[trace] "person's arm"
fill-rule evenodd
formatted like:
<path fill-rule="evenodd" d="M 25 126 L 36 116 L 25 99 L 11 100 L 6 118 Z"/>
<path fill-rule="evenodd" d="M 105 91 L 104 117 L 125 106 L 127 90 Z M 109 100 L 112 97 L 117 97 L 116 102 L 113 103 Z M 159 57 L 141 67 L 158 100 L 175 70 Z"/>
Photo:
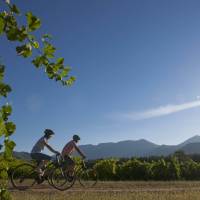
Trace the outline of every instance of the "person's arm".
<path fill-rule="evenodd" d="M 44 142 L 45 146 L 52 152 L 56 154 L 61 154 L 59 152 L 55 150 L 45 141 Z"/>
<path fill-rule="evenodd" d="M 81 155 L 83 159 L 86 158 L 86 157 L 82 151 L 81 151 L 77 145 L 75 145 L 75 148 L 77 152 Z"/>

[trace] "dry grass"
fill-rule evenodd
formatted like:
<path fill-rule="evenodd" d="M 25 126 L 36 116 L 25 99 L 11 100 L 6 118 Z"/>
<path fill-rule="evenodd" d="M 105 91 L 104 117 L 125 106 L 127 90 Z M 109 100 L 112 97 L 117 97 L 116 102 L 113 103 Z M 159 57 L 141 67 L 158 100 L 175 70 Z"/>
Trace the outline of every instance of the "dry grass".
<path fill-rule="evenodd" d="M 200 182 L 102 182 L 97 184 L 96 188 L 88 189 L 86 190 L 82 188 L 77 184 L 70 190 L 64 192 L 60 192 L 56 190 L 47 188 L 43 184 L 42 188 L 37 186 L 35 189 L 24 191 L 12 191 L 13 199 L 16 200 L 64 200 L 68 199 L 73 200 L 200 200 Z"/>

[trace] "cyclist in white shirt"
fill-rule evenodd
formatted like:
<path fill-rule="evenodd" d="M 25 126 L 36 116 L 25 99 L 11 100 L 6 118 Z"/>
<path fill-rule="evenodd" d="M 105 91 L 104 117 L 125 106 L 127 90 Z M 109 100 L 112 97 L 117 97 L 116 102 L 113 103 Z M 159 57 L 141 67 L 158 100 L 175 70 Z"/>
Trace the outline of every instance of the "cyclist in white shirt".
<path fill-rule="evenodd" d="M 46 164 L 50 159 L 51 161 L 51 156 L 47 155 L 41 152 L 44 150 L 44 147 L 47 147 L 47 149 L 56 154 L 60 154 L 59 152 L 55 150 L 48 144 L 48 140 L 55 134 L 52 130 L 48 129 L 47 128 L 44 132 L 44 136 L 41 137 L 36 143 L 33 147 L 31 151 L 31 158 L 37 161 L 38 163 L 37 171 L 40 179 L 42 177 L 44 172 L 43 171 L 42 169 Z"/>

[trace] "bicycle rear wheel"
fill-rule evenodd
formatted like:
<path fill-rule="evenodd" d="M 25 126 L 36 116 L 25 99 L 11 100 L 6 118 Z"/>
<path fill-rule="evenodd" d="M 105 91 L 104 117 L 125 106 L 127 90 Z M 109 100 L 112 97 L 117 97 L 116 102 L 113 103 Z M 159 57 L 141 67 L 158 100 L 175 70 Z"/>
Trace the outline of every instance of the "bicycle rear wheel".
<path fill-rule="evenodd" d="M 54 185 L 52 185 L 52 181 L 51 177 L 54 170 L 54 167 L 52 170 L 51 168 L 48 172 L 46 179 L 49 185 L 52 186 Z"/>
<path fill-rule="evenodd" d="M 92 169 L 81 169 L 78 173 L 77 172 L 78 180 L 81 185 L 82 186 L 86 188 L 90 188 L 95 186 L 97 182 L 98 178 L 96 170 Z"/>
<path fill-rule="evenodd" d="M 38 175 L 35 169 L 37 168 L 34 165 L 26 163 L 19 165 L 15 168 L 11 174 L 11 182 L 13 186 L 14 187 L 19 190 L 25 190 L 31 187 L 36 183 L 36 179 Z"/>
<path fill-rule="evenodd" d="M 72 187 L 75 181 L 75 177 L 73 176 L 74 177 L 69 177 L 66 172 L 67 171 L 64 171 L 61 167 L 57 167 L 59 168 L 56 168 L 52 171 L 51 176 L 51 182 L 53 187 L 61 191 L 67 190 L 68 189 Z"/>

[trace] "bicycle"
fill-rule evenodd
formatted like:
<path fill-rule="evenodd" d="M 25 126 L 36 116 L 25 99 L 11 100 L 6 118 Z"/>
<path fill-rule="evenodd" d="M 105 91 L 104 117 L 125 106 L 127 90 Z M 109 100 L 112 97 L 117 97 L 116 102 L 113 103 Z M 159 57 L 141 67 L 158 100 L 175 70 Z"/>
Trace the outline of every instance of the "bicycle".
<path fill-rule="evenodd" d="M 90 162 L 86 163 L 85 160 L 82 160 L 81 163 L 81 165 L 77 166 L 76 171 L 76 176 L 78 180 L 81 185 L 82 186 L 86 188 L 90 188 L 95 186 L 98 180 L 98 175 L 96 171 L 93 166 L 88 163 Z"/>
<path fill-rule="evenodd" d="M 62 159 L 61 155 L 56 155 L 56 160 L 54 161 L 50 161 L 44 168 L 44 175 L 42 181 L 38 182 L 39 178 L 39 177 L 38 173 L 36 169 L 37 169 L 39 163 L 36 165 L 29 163 L 24 163 L 20 165 L 19 165 L 12 171 L 11 176 L 11 182 L 14 188 L 18 189 L 19 190 L 24 190 L 28 189 L 32 187 L 37 183 L 39 184 L 46 180 L 48 181 L 49 185 L 54 186 L 52 187 L 56 188 L 62 185 L 65 185 L 65 190 L 73 186 L 75 180 L 70 181 L 68 185 L 66 185 L 68 181 L 67 177 L 64 171 L 62 164 Z M 59 185 L 57 185 L 58 183 L 53 175 L 57 171 L 61 172 L 59 177 Z M 63 184 L 60 184 L 61 180 Z"/>
<path fill-rule="evenodd" d="M 81 163 L 78 165 L 76 165 L 74 171 L 71 172 L 67 171 L 67 167 L 65 167 L 64 176 L 63 176 L 62 172 L 58 169 L 54 169 L 51 174 L 52 186 L 58 190 L 63 191 L 69 189 L 74 184 L 77 179 L 81 185 L 82 186 L 86 188 L 90 188 L 96 185 L 98 178 L 96 170 L 92 167 L 91 166 L 87 166 L 84 160 L 81 160 Z M 72 182 L 74 183 L 70 185 L 67 185 L 65 184 L 69 182 L 69 183 Z M 62 180 L 63 177 L 64 179 L 65 177 L 66 181 Z M 61 181 L 61 183 L 58 182 Z"/>

